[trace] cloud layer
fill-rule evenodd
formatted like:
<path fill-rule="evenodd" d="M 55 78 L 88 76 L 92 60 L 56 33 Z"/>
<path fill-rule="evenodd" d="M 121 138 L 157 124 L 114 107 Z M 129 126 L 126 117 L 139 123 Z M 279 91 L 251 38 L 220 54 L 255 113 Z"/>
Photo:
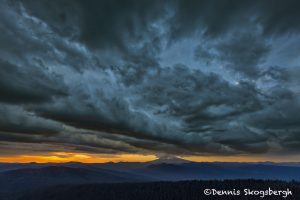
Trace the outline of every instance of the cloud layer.
<path fill-rule="evenodd" d="M 194 1 L 140 1 L 136 0 L 120 1 L 55 1 L 17 1 L 3 0 L 0 6 L 2 11 L 0 15 L 0 112 L 0 148 L 12 153 L 21 152 L 23 148 L 6 148 L 10 145 L 21 144 L 28 152 L 27 144 L 37 144 L 32 151 L 43 151 L 43 143 L 46 151 L 50 147 L 61 150 L 100 153 L 131 153 L 154 154 L 201 155 L 274 154 L 299 153 L 300 139 L 300 94 L 298 76 L 300 72 L 295 52 L 300 50 L 294 48 L 293 44 L 300 42 L 298 35 L 300 30 L 299 13 L 300 4 L 295 1 Z"/>

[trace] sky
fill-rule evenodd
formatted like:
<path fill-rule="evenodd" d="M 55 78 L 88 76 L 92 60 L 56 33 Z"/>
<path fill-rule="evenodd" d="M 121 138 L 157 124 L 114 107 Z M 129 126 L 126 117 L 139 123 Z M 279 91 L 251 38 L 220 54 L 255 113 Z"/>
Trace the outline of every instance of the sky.
<path fill-rule="evenodd" d="M 0 0 L 0 162 L 61 162 L 72 161 L 91 162 L 122 161 L 146 161 L 167 155 L 177 156 L 198 161 L 300 161 L 300 7 L 300 2 L 295 0 L 165 0 L 72 0 Z"/>

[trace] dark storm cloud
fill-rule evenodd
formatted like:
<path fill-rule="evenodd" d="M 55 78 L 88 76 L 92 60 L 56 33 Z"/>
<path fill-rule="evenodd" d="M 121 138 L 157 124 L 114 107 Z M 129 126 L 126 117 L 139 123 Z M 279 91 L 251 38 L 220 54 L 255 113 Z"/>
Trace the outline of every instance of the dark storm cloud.
<path fill-rule="evenodd" d="M 265 152 L 268 148 L 267 141 L 269 137 L 267 134 L 259 135 L 254 131 L 252 131 L 244 117 L 264 109 L 264 104 L 274 103 L 269 98 L 264 101 L 265 96 L 260 94 L 258 89 L 252 84 L 247 82 L 242 82 L 237 85 L 231 85 L 220 77 L 212 74 L 207 75 L 198 70 L 191 70 L 184 66 L 177 66 L 170 68 L 162 68 L 145 76 L 142 84 L 125 90 L 131 94 L 129 101 L 124 101 L 122 96 L 115 97 L 109 96 L 102 91 L 101 95 L 96 99 L 89 95 L 84 88 L 77 88 L 76 93 L 72 98 L 58 100 L 54 105 L 53 103 L 32 109 L 42 117 L 49 118 L 79 128 L 125 135 L 132 137 L 149 140 L 153 140 L 193 152 L 237 153 L 241 151 L 254 152 Z M 143 146 L 149 149 L 147 143 L 139 142 L 127 142 L 139 147 Z M 102 89 L 95 87 L 92 94 L 96 94 Z M 272 98 L 276 98 L 278 94 L 274 93 Z M 279 98 L 290 98 L 286 95 Z M 167 151 L 167 146 L 161 150 Z"/>
<path fill-rule="evenodd" d="M 0 84 L 0 94 L 1 92 L 0 101 L 8 103 L 19 104 L 26 103 L 38 103 L 50 101 L 55 97 L 59 97 L 67 95 L 66 89 L 64 85 L 56 85 L 60 77 L 51 74 L 34 67 L 28 66 L 20 67 L 1 60 L 0 61 L 0 73 L 1 77 Z"/>
<path fill-rule="evenodd" d="M 260 74 L 259 64 L 264 60 L 266 55 L 269 53 L 270 47 L 262 36 L 253 34 L 236 32 L 230 35 L 228 39 L 223 39 L 223 41 L 219 41 L 214 44 L 200 44 L 195 53 L 195 57 L 200 60 L 208 63 L 212 61 L 221 63 L 226 67 L 233 70 L 238 72 L 251 78 L 256 77 Z"/>
<path fill-rule="evenodd" d="M 50 120 L 45 120 L 37 116 L 33 113 L 30 113 L 26 111 L 22 108 L 17 106 L 10 106 L 0 105 L 0 110 L 1 114 L 0 121 L 0 128 L 1 132 L 23 133 L 26 134 L 34 134 L 49 135 L 58 133 L 62 128 L 60 124 L 52 121 Z"/>
<path fill-rule="evenodd" d="M 300 15 L 298 11 L 300 7 L 300 3 L 298 1 L 290 0 L 286 1 L 276 0 L 269 0 L 265 1 L 255 0 L 248 0 L 244 1 L 234 0 L 224 0 L 226 1 L 216 0 L 209 1 L 203 0 L 198 1 L 176 1 L 177 5 L 174 18 L 172 20 L 172 28 L 171 34 L 173 38 L 184 37 L 197 31 L 201 32 L 205 32 L 205 35 L 214 37 L 219 36 L 228 31 L 241 28 L 240 26 L 248 25 L 254 22 L 258 25 L 260 25 L 264 33 L 268 35 L 287 33 L 298 33 L 300 26 L 299 20 Z"/>
<path fill-rule="evenodd" d="M 69 147 L 56 145 L 47 144 L 39 143 L 29 143 L 15 142 L 11 142 L 1 141 L 0 144 L 1 151 L 0 154 L 2 156 L 8 156 L 19 155 L 20 153 L 21 152 L 25 154 L 29 154 L 33 155 L 38 154 L 36 155 L 41 155 L 46 154 L 44 155 L 49 155 L 49 152 L 61 152 L 72 151 L 73 149 Z M 34 145 L 34 149 L 33 147 Z"/>
<path fill-rule="evenodd" d="M 48 22 L 53 27 L 61 32 L 65 25 L 68 26 L 74 25 L 77 30 L 79 27 L 79 39 L 91 45 L 99 46 L 99 44 L 104 46 L 112 44 L 121 46 L 126 36 L 134 38 L 143 37 L 145 32 L 147 33 L 148 26 L 155 18 L 157 19 L 161 17 L 164 5 L 160 5 L 158 1 L 139 1 L 135 0 L 119 1 L 95 1 L 91 0 L 83 1 L 77 0 L 72 2 L 66 1 L 43 1 L 37 2 L 29 0 L 23 1 L 33 14 Z M 120 34 L 118 30 L 123 30 L 125 33 Z"/>
<path fill-rule="evenodd" d="M 9 156 L 20 155 L 20 151 L 22 155 L 37 156 L 54 156 L 58 157 L 63 158 L 69 157 L 71 155 L 58 153 L 56 152 L 73 153 L 77 153 L 75 152 L 82 153 L 101 153 L 114 154 L 119 153 L 121 152 L 113 149 L 104 149 L 81 145 L 65 144 L 63 145 L 58 143 L 56 144 L 49 144 L 41 142 L 40 143 L 32 142 L 25 143 L 19 142 L 0 142 L 0 147 L 2 150 L 0 153 L 1 156 Z"/>
<path fill-rule="evenodd" d="M 138 42 L 142 43 L 149 39 L 154 39 L 150 36 L 161 29 L 167 29 L 167 33 L 174 39 L 186 36 L 196 32 L 200 33 L 203 32 L 208 36 L 217 36 L 222 35 L 228 31 L 239 29 L 242 26 L 253 24 L 260 26 L 264 34 L 278 34 L 298 31 L 300 27 L 299 18 L 299 13 L 300 3 L 293 0 L 289 0 L 284 2 L 280 0 L 269 0 L 265 1 L 253 0 L 240 1 L 236 0 L 228 0 L 222 1 L 218 0 L 208 1 L 204 0 L 194 1 L 187 1 L 175 0 L 162 2 L 158 1 L 140 1 L 136 0 L 118 1 L 102 1 L 100 2 L 92 0 L 84 1 L 77 0 L 72 2 L 66 1 L 51 1 L 43 0 L 38 2 L 30 0 L 23 1 L 24 5 L 32 15 L 36 16 L 47 22 L 56 31 L 62 35 L 77 39 L 95 48 L 104 47 L 121 49 L 124 53 L 129 50 L 130 42 Z M 163 20 L 167 20 L 166 27 L 157 28 L 155 25 L 161 24 Z"/>
<path fill-rule="evenodd" d="M 300 112 L 299 99 L 299 82 L 296 75 L 298 70 L 298 66 L 269 66 L 270 56 L 276 49 L 275 41 L 287 34 L 293 38 L 293 34 L 299 34 L 298 9 L 300 4 L 295 1 L 237 1 L 233 0 L 219 1 L 170 1 L 166 2 L 129 0 L 125 1 L 38 1 L 27 0 L 23 1 L 5 1 L 1 4 L 0 43 L 0 99 L 1 103 L 0 140 L 12 143 L 49 143 L 79 151 L 99 153 L 157 153 L 195 155 L 261 153 L 273 151 L 275 146 L 283 152 L 292 150 L 296 151 L 300 140 L 299 135 L 300 123 L 296 114 Z M 195 45 L 189 52 L 194 52 L 194 66 L 187 65 L 183 59 L 181 64 L 161 66 L 161 55 L 174 45 L 186 40 L 191 40 Z M 179 61 L 187 52 L 181 52 L 179 44 Z"/>
<path fill-rule="evenodd" d="M 36 1 L 26 0 L 24 4 L 32 14 L 46 21 L 50 27 L 51 27 L 61 35 L 81 42 L 94 50 L 105 49 L 113 50 L 122 57 L 129 63 L 148 65 L 152 66 L 158 63 L 153 57 L 154 51 L 159 51 L 159 38 L 160 27 L 158 27 L 159 20 L 168 14 L 167 7 L 170 3 L 161 4 L 160 1 L 140 1 L 136 0 L 116 1 L 96 1 L 92 0 L 84 1 L 79 0 L 73 1 L 41 1 L 37 3 Z M 154 43 L 157 43 L 155 50 Z M 112 63 L 108 65 L 114 65 Z"/>

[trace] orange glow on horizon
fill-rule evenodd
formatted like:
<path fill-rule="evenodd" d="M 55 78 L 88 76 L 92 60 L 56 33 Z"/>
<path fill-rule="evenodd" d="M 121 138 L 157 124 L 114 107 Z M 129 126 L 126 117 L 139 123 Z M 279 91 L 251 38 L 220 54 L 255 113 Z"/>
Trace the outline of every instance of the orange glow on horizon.
<path fill-rule="evenodd" d="M 155 155 L 129 154 L 97 154 L 81 153 L 59 152 L 55 152 L 51 153 L 47 153 L 46 155 L 22 155 L 4 156 L 0 156 L 0 162 L 15 163 L 28 163 L 32 162 L 41 163 L 58 163 L 71 162 L 94 163 L 117 162 L 145 162 L 157 159 Z M 295 162 L 300 160 L 297 159 L 298 155 L 294 157 L 292 156 L 281 157 L 259 156 L 247 156 L 238 155 L 234 156 L 186 156 L 181 158 L 192 161 L 199 162 L 263 162 L 267 161 L 276 162 Z"/>
<path fill-rule="evenodd" d="M 71 162 L 94 163 L 117 162 L 145 162 L 150 161 L 156 159 L 156 155 L 151 155 L 129 154 L 110 155 L 106 154 L 94 154 L 80 153 L 58 152 L 53 152 L 55 153 L 51 153 L 48 155 L 25 155 L 5 156 L 0 157 L 0 162 L 15 163 L 28 163 L 32 162 L 41 163 L 52 163 L 50 162 L 57 163 Z"/>

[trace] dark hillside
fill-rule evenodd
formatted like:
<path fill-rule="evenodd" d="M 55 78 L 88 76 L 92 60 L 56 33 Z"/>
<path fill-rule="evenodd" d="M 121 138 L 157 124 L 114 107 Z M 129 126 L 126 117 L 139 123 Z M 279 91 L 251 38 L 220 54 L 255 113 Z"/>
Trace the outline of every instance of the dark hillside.
<path fill-rule="evenodd" d="M 68 185 L 53 187 L 29 193 L 18 199 L 19 200 L 97 200 L 200 200 L 204 199 L 233 200 L 237 199 L 240 200 L 249 200 L 262 199 L 258 196 L 245 196 L 243 192 L 244 189 L 248 188 L 252 190 L 267 190 L 269 187 L 273 190 L 285 190 L 288 188 L 291 190 L 293 195 L 286 198 L 275 196 L 267 196 L 263 199 L 275 199 L 300 200 L 300 182 L 294 182 L 273 181 L 253 180 L 226 180 L 224 181 L 192 181 L 170 182 L 137 183 L 102 184 L 77 185 L 77 186 Z M 241 195 L 231 196 L 221 195 L 223 196 L 204 196 L 204 189 L 213 188 L 219 190 L 241 190 Z"/>

